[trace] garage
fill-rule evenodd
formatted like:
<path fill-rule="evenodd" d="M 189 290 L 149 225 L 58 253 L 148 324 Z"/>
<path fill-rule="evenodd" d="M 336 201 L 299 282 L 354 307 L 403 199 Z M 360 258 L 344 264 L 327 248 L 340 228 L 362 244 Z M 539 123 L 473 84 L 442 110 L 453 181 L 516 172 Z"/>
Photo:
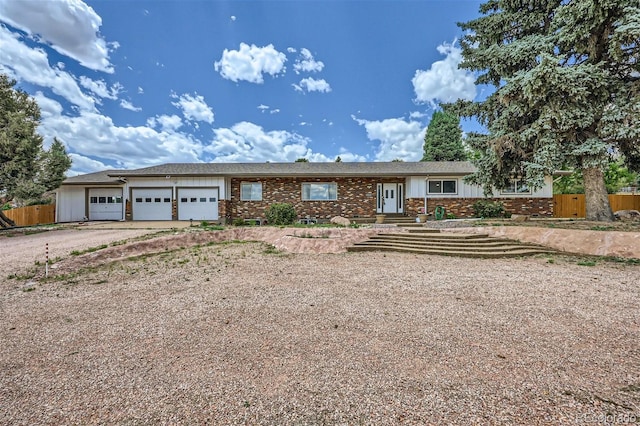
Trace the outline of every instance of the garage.
<path fill-rule="evenodd" d="M 132 188 L 132 216 L 133 220 L 172 220 L 172 188 Z"/>
<path fill-rule="evenodd" d="M 218 206 L 219 188 L 215 187 L 201 188 L 177 188 L 178 210 L 178 220 L 218 220 Z"/>
<path fill-rule="evenodd" d="M 89 220 L 95 221 L 104 220 L 123 220 L 123 205 L 122 188 L 89 188 Z"/>

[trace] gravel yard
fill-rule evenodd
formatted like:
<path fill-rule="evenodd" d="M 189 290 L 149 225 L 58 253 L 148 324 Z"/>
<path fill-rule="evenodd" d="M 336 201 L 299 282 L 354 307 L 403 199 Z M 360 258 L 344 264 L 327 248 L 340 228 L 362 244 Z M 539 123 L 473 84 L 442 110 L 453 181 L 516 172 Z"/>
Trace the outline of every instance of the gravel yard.
<path fill-rule="evenodd" d="M 64 269 L 64 277 L 31 283 L 3 277 L 0 293 L 0 424 L 423 424 L 579 424 L 632 423 L 640 418 L 640 266 L 631 263 L 583 262 L 561 256 L 503 260 L 466 259 L 394 253 L 283 253 L 264 243 L 222 242 L 171 249 L 159 254 L 91 265 L 90 270 Z"/>

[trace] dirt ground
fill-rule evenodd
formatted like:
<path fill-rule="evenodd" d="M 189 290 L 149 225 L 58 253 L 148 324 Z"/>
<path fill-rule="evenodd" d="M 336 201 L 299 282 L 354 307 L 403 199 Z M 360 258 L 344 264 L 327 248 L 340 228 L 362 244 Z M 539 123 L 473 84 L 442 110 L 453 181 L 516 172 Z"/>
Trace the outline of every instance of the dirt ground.
<path fill-rule="evenodd" d="M 0 284 L 0 424 L 142 424 L 281 425 L 358 424 L 395 425 L 588 424 L 635 423 L 640 416 L 640 265 L 608 262 L 585 263 L 570 257 L 537 257 L 518 259 L 467 259 L 395 253 L 295 253 L 280 251 L 271 244 L 241 242 L 239 233 L 224 240 L 212 240 L 214 233 L 192 232 L 162 235 L 154 239 L 128 243 L 69 257 L 73 262 L 60 261 L 60 276 L 43 279 L 4 279 Z M 320 241 L 326 248 L 336 236 L 310 238 L 297 229 L 298 235 L 271 235 L 271 243 L 296 239 L 300 246 Z M 77 247 L 69 236 L 67 249 Z M 116 242 L 124 235 L 111 233 Z M 109 240 L 100 233 L 100 243 Z"/>

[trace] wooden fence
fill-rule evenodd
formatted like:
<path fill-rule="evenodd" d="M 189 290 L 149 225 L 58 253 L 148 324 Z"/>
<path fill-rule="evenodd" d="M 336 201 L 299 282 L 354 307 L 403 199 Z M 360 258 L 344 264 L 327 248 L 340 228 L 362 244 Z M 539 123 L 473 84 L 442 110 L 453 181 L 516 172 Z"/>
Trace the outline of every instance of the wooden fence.
<path fill-rule="evenodd" d="M 585 194 L 559 194 L 553 196 L 554 210 L 553 208 L 554 217 L 561 218 L 584 218 L 586 214 Z M 640 210 L 640 195 L 614 194 L 616 195 L 609 195 L 609 200 L 611 207 L 614 212 L 620 210 Z"/>
<path fill-rule="evenodd" d="M 51 204 L 47 205 L 37 205 L 17 208 L 3 211 L 3 212 L 8 218 L 13 220 L 16 224 L 16 226 L 27 226 L 41 224 L 49 224 L 55 222 L 55 204 Z"/>

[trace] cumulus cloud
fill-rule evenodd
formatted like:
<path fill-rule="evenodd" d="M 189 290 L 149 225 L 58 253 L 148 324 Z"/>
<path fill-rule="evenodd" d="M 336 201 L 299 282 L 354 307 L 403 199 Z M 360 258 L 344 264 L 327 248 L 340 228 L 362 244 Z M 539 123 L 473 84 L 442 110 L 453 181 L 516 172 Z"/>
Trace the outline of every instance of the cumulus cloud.
<path fill-rule="evenodd" d="M 102 163 L 97 169 L 86 169 L 81 171 L 87 172 L 105 168 L 103 164 L 114 164 L 122 168 L 136 168 L 168 162 L 198 162 L 203 151 L 201 142 L 191 135 L 177 131 L 181 124 L 180 116 L 165 116 L 155 117 L 153 122 L 143 126 L 117 126 L 111 118 L 92 111 L 80 111 L 76 117 L 63 114 L 62 107 L 57 101 L 47 98 L 41 93 L 37 93 L 35 98 L 41 108 L 42 117 L 38 131 L 45 137 L 45 145 L 50 143 L 54 136 L 64 141 L 70 152 Z"/>
<path fill-rule="evenodd" d="M 212 109 L 206 103 L 203 96 L 195 94 L 194 96 L 188 94 L 184 94 L 180 96 L 174 94 L 171 96 L 179 101 L 171 103 L 181 110 L 185 118 L 190 121 L 202 121 L 210 124 L 214 122 L 214 114 Z"/>
<path fill-rule="evenodd" d="M 376 161 L 391 161 L 397 158 L 409 161 L 419 161 L 422 157 L 425 129 L 418 121 L 407 121 L 397 118 L 386 119 L 378 121 L 372 121 L 359 119 L 352 115 L 352 117 L 359 125 L 364 126 L 369 140 L 374 141 L 379 141 L 379 145 L 375 155 Z"/>
<path fill-rule="evenodd" d="M 305 48 L 300 49 L 300 57 L 296 59 L 293 67 L 296 74 L 300 74 L 300 72 L 320 72 L 324 67 L 324 63 L 321 61 L 316 61 L 313 56 L 311 52 Z"/>
<path fill-rule="evenodd" d="M 0 24 L 0 72 L 4 72 L 17 80 L 27 82 L 42 87 L 50 88 L 56 94 L 64 98 L 81 109 L 95 111 L 95 102 L 93 98 L 83 93 L 78 83 L 71 74 L 57 68 L 52 68 L 49 64 L 47 55 L 42 49 L 30 48 L 20 41 L 20 36 L 11 32 Z"/>
<path fill-rule="evenodd" d="M 329 84 L 323 79 L 303 78 L 299 84 L 294 84 L 292 85 L 296 91 L 303 92 L 313 92 L 315 91 L 323 93 L 327 93 L 332 90 Z"/>
<path fill-rule="evenodd" d="M 120 102 L 120 107 L 122 107 L 124 109 L 129 110 L 134 112 L 138 112 L 142 110 L 142 108 L 134 106 L 130 101 L 122 99 Z"/>
<path fill-rule="evenodd" d="M 452 44 L 444 43 L 437 47 L 438 52 L 446 56 L 445 59 L 434 62 L 429 70 L 417 70 L 412 81 L 416 97 L 416 102 L 422 103 L 453 102 L 459 99 L 468 100 L 473 100 L 476 95 L 476 89 L 474 76 L 470 72 L 457 68 L 462 60 L 462 50 L 455 46 L 455 40 Z"/>
<path fill-rule="evenodd" d="M 159 128 L 164 131 L 175 131 L 182 126 L 182 120 L 178 115 L 172 114 L 174 115 L 162 115 L 147 119 L 147 125 L 154 128 Z"/>
<path fill-rule="evenodd" d="M 214 68 L 224 78 L 235 82 L 242 81 L 247 81 L 253 83 L 262 84 L 264 81 L 263 75 L 268 74 L 272 76 L 276 76 L 285 71 L 286 54 L 276 50 L 272 44 L 262 47 L 241 43 L 239 50 L 232 50 L 224 49 L 221 60 L 214 63 Z"/>
<path fill-rule="evenodd" d="M 117 43 L 108 44 L 99 34 L 99 29 L 102 24 L 102 19 L 92 8 L 80 0 L 61 0 L 53 1 L 31 0 L 0 0 L 0 20 L 29 34 L 40 38 L 58 52 L 76 60 L 82 65 L 90 69 L 111 73 L 115 70 L 109 61 L 109 47 L 117 48 Z"/>
<path fill-rule="evenodd" d="M 245 161 L 249 162 L 280 161 L 289 162 L 301 157 L 309 157 L 312 153 L 308 146 L 309 140 L 301 135 L 282 130 L 266 131 L 260 126 L 249 122 L 240 122 L 229 128 L 214 129 L 214 138 L 209 146 L 204 150 L 216 156 L 216 162 L 234 162 Z"/>
<path fill-rule="evenodd" d="M 72 161 L 71 169 L 67 173 L 67 177 L 75 176 L 81 174 L 90 173 L 98 171 L 106 170 L 111 168 L 106 165 L 102 162 L 76 153 L 70 153 L 69 155 Z"/>
<path fill-rule="evenodd" d="M 102 98 L 112 99 L 113 100 L 117 99 L 118 95 L 122 89 L 122 84 L 116 83 L 109 88 L 104 80 L 93 80 L 85 76 L 81 76 L 79 80 L 81 86 L 89 90 L 93 93 Z"/>

